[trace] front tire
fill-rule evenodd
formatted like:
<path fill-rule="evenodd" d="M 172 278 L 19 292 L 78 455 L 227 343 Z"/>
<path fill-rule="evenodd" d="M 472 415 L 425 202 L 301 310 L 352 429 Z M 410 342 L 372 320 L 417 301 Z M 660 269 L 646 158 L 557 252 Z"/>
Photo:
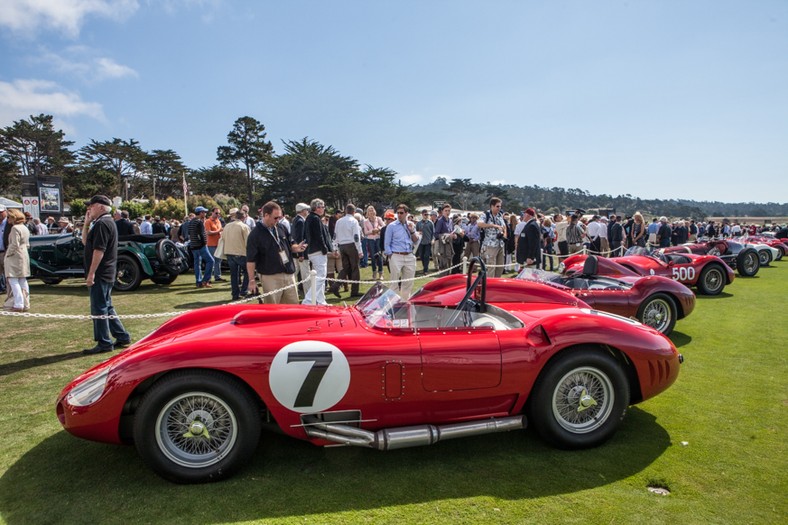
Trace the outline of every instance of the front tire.
<path fill-rule="evenodd" d="M 119 255 L 117 263 L 117 274 L 114 289 L 120 291 L 132 291 L 138 288 L 142 280 L 142 270 L 139 264 L 131 257 L 127 255 Z"/>
<path fill-rule="evenodd" d="M 159 381 L 145 394 L 135 417 L 133 430 L 135 445 L 143 460 L 161 477 L 177 483 L 203 483 L 224 479 L 249 462 L 258 444 L 261 426 L 256 400 L 235 380 L 213 371 L 183 371 L 173 373 Z"/>
<path fill-rule="evenodd" d="M 597 446 L 609 439 L 616 431 L 625 414 L 629 401 L 629 384 L 621 364 L 609 354 L 595 349 L 583 349 L 560 355 L 543 370 L 536 383 L 529 402 L 530 418 L 537 432 L 543 440 L 556 447 L 566 449 L 579 449 Z"/>
<path fill-rule="evenodd" d="M 705 295 L 714 296 L 720 294 L 724 288 L 725 284 L 725 275 L 720 267 L 716 265 L 710 265 L 705 267 L 701 273 L 697 283 L 697 286 L 700 292 Z"/>
<path fill-rule="evenodd" d="M 658 293 L 647 298 L 638 309 L 637 316 L 640 322 L 655 329 L 665 335 L 669 335 L 672 331 L 675 325 L 677 317 L 677 308 L 673 299 L 666 294 Z"/>

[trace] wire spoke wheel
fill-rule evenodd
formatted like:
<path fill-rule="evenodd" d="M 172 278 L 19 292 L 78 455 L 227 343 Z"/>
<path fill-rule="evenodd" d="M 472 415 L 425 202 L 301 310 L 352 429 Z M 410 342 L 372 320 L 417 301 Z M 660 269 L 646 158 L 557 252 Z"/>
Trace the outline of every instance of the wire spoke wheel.
<path fill-rule="evenodd" d="M 552 397 L 552 408 L 554 417 L 560 426 L 566 430 L 575 433 L 586 433 L 594 431 L 606 422 L 612 412 L 615 399 L 615 394 L 612 383 L 608 376 L 598 369 L 593 367 L 582 367 L 570 371 L 559 380 Z"/>
<path fill-rule="evenodd" d="M 162 453 L 178 465 L 189 468 L 201 468 L 218 463 L 231 451 L 238 436 L 236 416 L 230 407 L 221 399 L 208 393 L 200 392 L 187 392 L 173 399 L 161 409 L 157 420 L 155 430 L 156 441 Z"/>
<path fill-rule="evenodd" d="M 670 304 L 664 298 L 654 298 L 648 302 L 643 310 L 642 321 L 645 324 L 663 333 L 671 325 L 672 315 L 672 309 Z"/>

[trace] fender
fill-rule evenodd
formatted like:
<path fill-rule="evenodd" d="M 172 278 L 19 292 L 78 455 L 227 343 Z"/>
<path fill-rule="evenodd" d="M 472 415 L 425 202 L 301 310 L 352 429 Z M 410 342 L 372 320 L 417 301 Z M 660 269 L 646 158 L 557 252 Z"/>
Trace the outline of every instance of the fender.
<path fill-rule="evenodd" d="M 118 247 L 118 256 L 126 254 L 133 257 L 140 264 L 142 271 L 145 276 L 150 277 L 154 275 L 153 268 L 148 260 L 139 248 L 131 246 Z"/>

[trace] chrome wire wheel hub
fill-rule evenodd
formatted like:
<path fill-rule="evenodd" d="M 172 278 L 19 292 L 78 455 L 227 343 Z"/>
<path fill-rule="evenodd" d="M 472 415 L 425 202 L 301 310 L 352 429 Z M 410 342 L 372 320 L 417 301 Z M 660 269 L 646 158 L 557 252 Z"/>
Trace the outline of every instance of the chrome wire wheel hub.
<path fill-rule="evenodd" d="M 715 270 L 710 270 L 706 277 L 706 285 L 709 290 L 714 291 L 720 288 L 722 281 L 721 273 Z"/>
<path fill-rule="evenodd" d="M 645 324 L 661 332 L 665 329 L 670 319 L 670 307 L 666 302 L 660 299 L 658 299 L 651 302 L 646 308 L 644 312 L 644 324 Z"/>
<path fill-rule="evenodd" d="M 237 421 L 232 409 L 221 399 L 208 393 L 198 392 L 190 392 L 173 399 L 162 408 L 157 419 L 155 431 L 157 444 L 162 453 L 175 463 L 181 466 L 191 468 L 203 468 L 219 462 L 232 450 L 237 437 Z"/>
<path fill-rule="evenodd" d="M 615 396 L 612 383 L 607 375 L 595 367 L 582 367 L 571 371 L 562 377 L 555 388 L 552 398 L 552 406 L 553 414 L 558 424 L 567 431 L 580 434 L 591 432 L 603 425 L 612 412 Z"/>

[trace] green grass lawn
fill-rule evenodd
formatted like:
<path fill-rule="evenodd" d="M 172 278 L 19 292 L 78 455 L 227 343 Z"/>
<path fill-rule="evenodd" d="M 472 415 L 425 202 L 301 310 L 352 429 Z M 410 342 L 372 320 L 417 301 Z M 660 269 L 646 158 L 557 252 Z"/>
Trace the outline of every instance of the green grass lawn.
<path fill-rule="evenodd" d="M 656 398 L 630 409 L 618 434 L 603 447 L 571 453 L 548 448 L 528 430 L 443 442 L 433 446 L 384 452 L 354 448 L 321 448 L 278 435 L 264 434 L 254 461 L 230 480 L 209 485 L 181 486 L 163 481 L 145 467 L 133 447 L 119 447 L 83 441 L 63 432 L 54 414 L 55 398 L 68 381 L 103 358 L 83 356 L 79 350 L 93 345 L 90 321 L 0 317 L 3 344 L 0 353 L 0 522 L 11 524 L 80 523 L 549 523 L 668 523 L 784 523 L 788 518 L 788 463 L 786 411 L 788 405 L 785 333 L 788 260 L 762 269 L 754 279 L 739 278 L 719 297 L 700 297 L 693 315 L 678 322 L 672 338 L 686 359 L 676 384 Z M 120 315 L 187 310 L 230 300 L 229 283 L 198 291 L 189 273 L 167 288 L 146 281 L 137 292 L 113 295 Z M 86 290 L 77 280 L 48 287 L 35 280 L 31 287 L 32 312 L 84 314 L 89 312 Z M 127 320 L 126 326 L 137 340 L 163 322 L 165 318 Z M 668 497 L 648 492 L 649 485 L 670 489 Z"/>

